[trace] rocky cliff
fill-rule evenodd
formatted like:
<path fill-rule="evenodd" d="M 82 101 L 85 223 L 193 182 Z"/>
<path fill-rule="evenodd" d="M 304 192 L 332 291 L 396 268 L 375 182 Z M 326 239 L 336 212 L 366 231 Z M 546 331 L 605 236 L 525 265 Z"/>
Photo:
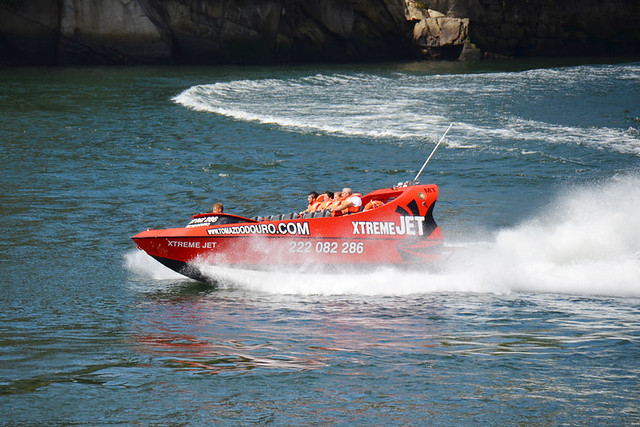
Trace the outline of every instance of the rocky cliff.
<path fill-rule="evenodd" d="M 640 1 L 630 0 L 287 0 L 0 0 L 0 64 L 61 64 L 194 63 L 198 64 L 324 62 L 407 59 L 418 58 L 480 59 L 485 57 L 640 53 Z"/>
<path fill-rule="evenodd" d="M 469 39 L 485 53 L 519 57 L 538 56 L 608 55 L 623 54 L 638 54 L 640 50 L 640 1 L 634 0 L 427 0 L 420 3 L 454 17 L 470 19 Z"/>

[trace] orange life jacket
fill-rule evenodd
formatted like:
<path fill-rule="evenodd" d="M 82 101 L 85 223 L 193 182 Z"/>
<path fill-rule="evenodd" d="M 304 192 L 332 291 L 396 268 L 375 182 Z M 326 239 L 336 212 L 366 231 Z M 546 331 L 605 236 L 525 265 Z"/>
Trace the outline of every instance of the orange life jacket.
<path fill-rule="evenodd" d="M 347 208 L 342 210 L 342 214 L 355 213 L 359 212 L 362 206 L 351 206 Z M 348 199 L 352 197 L 360 197 L 362 193 L 353 193 L 344 199 L 344 200 Z"/>
<path fill-rule="evenodd" d="M 312 203 L 307 210 L 309 212 L 314 212 L 320 210 L 320 208 L 325 198 L 325 194 L 320 194 Z"/>
<path fill-rule="evenodd" d="M 384 203 L 380 201 L 376 200 L 372 200 L 365 205 L 364 210 L 365 211 L 366 211 L 377 208 L 383 205 Z"/>
<path fill-rule="evenodd" d="M 319 210 L 321 210 L 330 209 L 333 204 L 335 203 L 334 199 L 331 199 L 327 197 L 321 204 L 319 208 Z"/>
<path fill-rule="evenodd" d="M 328 204 L 327 209 L 332 209 L 336 207 L 340 206 L 345 199 L 344 197 L 340 197 L 338 198 L 334 198 L 332 202 L 333 203 Z M 340 211 L 333 211 L 331 216 L 338 216 L 342 214 L 342 212 Z"/>

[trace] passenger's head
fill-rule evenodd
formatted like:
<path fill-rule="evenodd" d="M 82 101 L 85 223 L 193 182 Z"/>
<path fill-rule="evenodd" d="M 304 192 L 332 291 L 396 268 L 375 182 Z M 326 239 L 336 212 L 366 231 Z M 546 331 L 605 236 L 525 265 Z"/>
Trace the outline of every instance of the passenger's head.
<path fill-rule="evenodd" d="M 343 197 L 351 195 L 353 193 L 351 188 L 345 187 L 342 191 L 342 195 Z"/>
<path fill-rule="evenodd" d="M 324 193 L 329 199 L 333 199 L 334 197 L 334 193 L 330 191 L 325 191 Z"/>
<path fill-rule="evenodd" d="M 309 193 L 308 198 L 309 203 L 313 202 L 318 196 L 318 193 L 314 191 L 313 191 Z"/>
<path fill-rule="evenodd" d="M 212 212 L 213 213 L 223 213 L 223 204 L 221 203 L 216 203 L 213 205 Z"/>

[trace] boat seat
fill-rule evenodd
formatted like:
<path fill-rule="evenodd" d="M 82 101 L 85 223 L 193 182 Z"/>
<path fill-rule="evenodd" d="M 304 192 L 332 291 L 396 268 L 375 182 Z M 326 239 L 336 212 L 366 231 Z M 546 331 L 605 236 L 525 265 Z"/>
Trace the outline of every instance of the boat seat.
<path fill-rule="evenodd" d="M 298 215 L 295 213 L 291 213 L 287 214 L 284 214 L 281 219 L 284 220 L 288 220 L 293 219 Z"/>

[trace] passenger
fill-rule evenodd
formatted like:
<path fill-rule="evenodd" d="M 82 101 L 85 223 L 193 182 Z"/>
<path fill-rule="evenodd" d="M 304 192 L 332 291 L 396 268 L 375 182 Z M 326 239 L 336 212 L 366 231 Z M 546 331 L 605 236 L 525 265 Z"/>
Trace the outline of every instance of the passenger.
<path fill-rule="evenodd" d="M 333 195 L 332 196 L 330 201 L 329 199 L 329 202 L 325 204 L 324 209 L 330 210 L 335 206 L 339 205 L 342 201 L 341 194 L 341 192 L 339 191 L 334 193 L 330 192 L 326 192 Z"/>
<path fill-rule="evenodd" d="M 334 202 L 334 193 L 330 191 L 323 192 L 324 198 L 320 204 L 317 208 L 318 211 L 329 209 L 330 207 Z"/>
<path fill-rule="evenodd" d="M 343 214 L 359 212 L 362 205 L 362 200 L 358 195 L 354 195 L 351 188 L 344 188 L 342 191 L 341 201 L 339 204 L 332 206 L 331 210 L 333 215 L 339 215 L 339 213 Z"/>
<path fill-rule="evenodd" d="M 215 203 L 212 208 L 212 213 L 217 213 L 215 214 L 223 213 L 223 204 L 221 203 Z"/>
<path fill-rule="evenodd" d="M 313 206 L 313 212 L 315 212 L 321 210 L 321 206 L 325 203 L 327 199 L 327 196 L 324 192 L 317 197 L 315 202 Z"/>
<path fill-rule="evenodd" d="M 317 193 L 314 191 L 312 191 L 307 197 L 307 201 L 309 202 L 309 206 L 308 206 L 306 211 L 304 212 L 312 212 L 313 210 L 314 205 L 316 204 L 316 200 L 318 197 L 318 193 Z"/>
<path fill-rule="evenodd" d="M 307 212 L 313 212 L 315 209 L 315 205 L 317 201 L 318 196 L 318 192 L 313 191 L 309 193 L 308 198 L 308 208 L 304 211 L 303 211 L 298 214 L 302 215 Z"/>

